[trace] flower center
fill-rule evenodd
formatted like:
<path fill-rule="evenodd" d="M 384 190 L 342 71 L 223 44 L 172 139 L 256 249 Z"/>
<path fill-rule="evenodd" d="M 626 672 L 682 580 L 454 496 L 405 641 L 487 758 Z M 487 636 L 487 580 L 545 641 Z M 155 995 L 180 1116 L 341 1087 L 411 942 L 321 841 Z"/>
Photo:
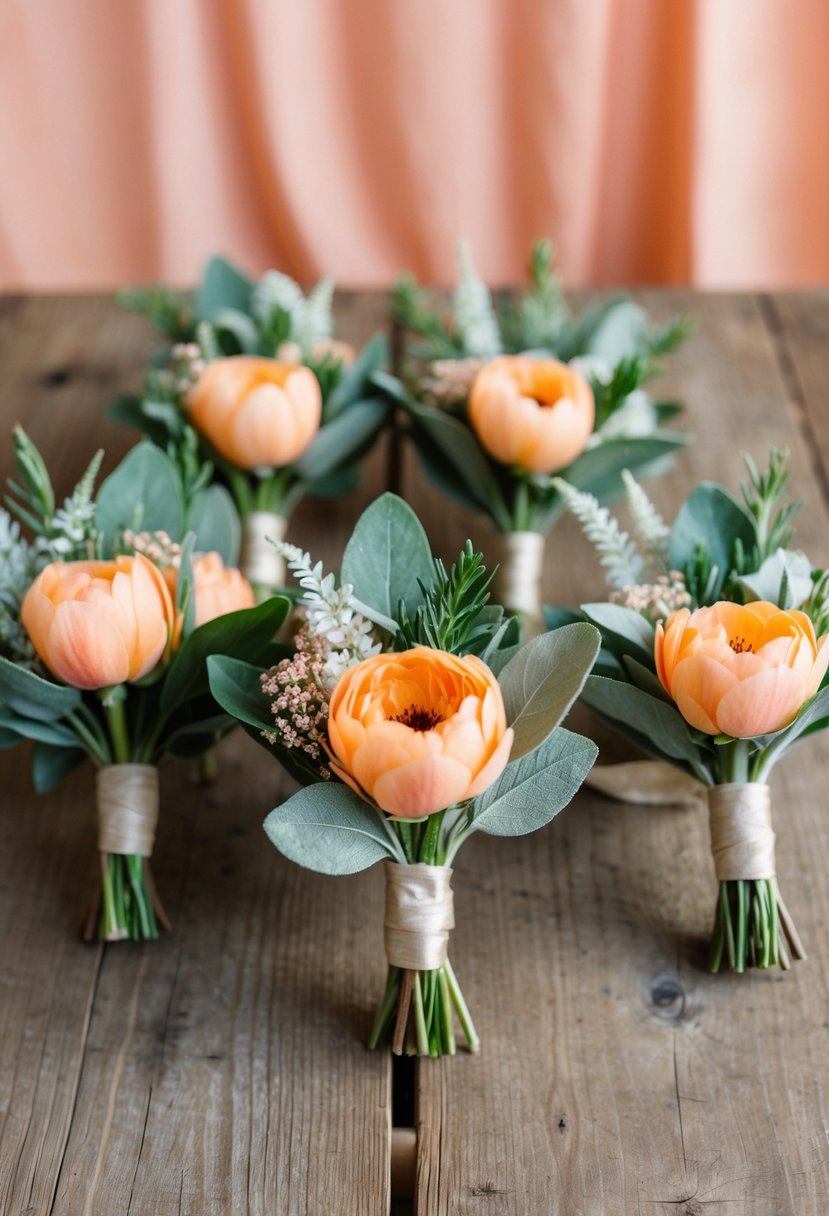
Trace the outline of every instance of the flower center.
<path fill-rule="evenodd" d="M 729 644 L 732 650 L 737 654 L 748 652 L 753 653 L 753 645 L 744 638 L 738 636 L 732 639 L 729 639 Z"/>
<path fill-rule="evenodd" d="M 399 722 L 416 731 L 425 732 L 430 730 L 445 719 L 436 711 L 415 706 L 411 706 L 391 719 Z"/>

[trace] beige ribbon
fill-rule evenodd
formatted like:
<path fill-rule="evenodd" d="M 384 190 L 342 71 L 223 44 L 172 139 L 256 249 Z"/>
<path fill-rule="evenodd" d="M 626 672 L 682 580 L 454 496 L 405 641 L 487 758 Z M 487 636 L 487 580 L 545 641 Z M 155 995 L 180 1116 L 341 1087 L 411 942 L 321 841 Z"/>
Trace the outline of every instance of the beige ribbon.
<path fill-rule="evenodd" d="M 284 539 L 288 520 L 274 512 L 254 511 L 242 519 L 242 538 L 240 558 L 240 569 L 252 584 L 272 588 L 284 586 L 286 574 L 284 559 L 271 542 Z"/>
<path fill-rule="evenodd" d="M 587 774 L 584 784 L 615 800 L 649 806 L 667 805 L 696 806 L 705 800 L 706 788 L 694 778 L 666 762 L 646 760 L 596 766 Z"/>
<path fill-rule="evenodd" d="M 493 558 L 500 564 L 492 584 L 492 599 L 512 612 L 520 613 L 524 619 L 524 636 L 525 640 L 545 632 L 541 599 L 541 580 L 545 543 L 545 537 L 535 532 L 521 531 L 499 535 L 493 547 Z"/>
<path fill-rule="evenodd" d="M 149 857 L 152 853 L 159 808 L 158 773 L 156 766 L 144 764 L 114 764 L 98 770 L 96 778 L 97 806 L 99 823 L 98 842 L 101 853 L 134 855 Z"/>
<path fill-rule="evenodd" d="M 771 879 L 775 876 L 775 834 L 771 825 L 770 791 L 767 785 L 756 783 L 731 783 L 713 787 L 708 790 L 709 819 L 712 851 L 718 881 Z"/>
<path fill-rule="evenodd" d="M 449 934 L 454 925 L 453 895 L 450 884 L 452 867 L 418 864 L 403 864 L 387 861 L 385 865 L 386 875 L 386 893 L 384 931 L 385 950 L 389 964 L 404 969 L 418 971 L 437 970 L 446 962 Z"/>

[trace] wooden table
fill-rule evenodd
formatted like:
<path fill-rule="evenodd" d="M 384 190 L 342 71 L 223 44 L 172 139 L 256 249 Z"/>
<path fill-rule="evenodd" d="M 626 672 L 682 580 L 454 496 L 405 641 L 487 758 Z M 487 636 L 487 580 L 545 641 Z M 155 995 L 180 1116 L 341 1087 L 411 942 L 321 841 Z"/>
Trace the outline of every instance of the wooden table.
<path fill-rule="evenodd" d="M 824 1216 L 829 1208 L 829 920 L 826 741 L 811 742 L 774 780 L 780 878 L 811 955 L 791 973 L 708 976 L 703 961 L 715 889 L 704 815 L 691 810 L 630 808 L 584 793 L 547 831 L 524 839 L 474 838 L 457 866 L 454 958 L 484 1042 L 481 1057 L 400 1065 L 363 1047 L 383 979 L 380 873 L 330 880 L 298 870 L 265 844 L 260 820 L 291 788 L 276 766 L 245 737 L 233 737 L 221 749 L 222 779 L 205 790 L 185 766 L 164 769 L 156 870 L 176 931 L 153 945 L 84 946 L 75 935 L 96 861 L 90 772 L 80 771 L 47 800 L 33 796 L 24 749 L 0 754 L 0 942 L 0 1212 L 122 1216 L 255 1214 L 381 1216 L 390 1204 L 390 1125 L 417 1127 L 416 1189 L 410 1210 L 422 1216 L 604 1216 L 715 1213 L 719 1216 Z M 829 294 L 709 296 L 665 290 L 636 294 L 660 318 L 686 309 L 697 315 L 697 334 L 671 361 L 664 389 L 684 399 L 698 441 L 653 493 L 669 513 L 696 481 L 711 477 L 736 490 L 743 448 L 762 461 L 768 445 L 788 445 L 796 488 L 811 504 L 799 527 L 800 542 L 822 564 L 829 559 Z M 105 445 L 108 471 L 133 438 L 102 418 L 107 396 L 136 384 L 153 339 L 144 323 L 99 297 L 12 297 L 0 303 L 0 377 L 4 431 L 19 418 L 49 458 L 60 491 L 67 490 L 95 446 Z M 291 534 L 333 565 L 358 513 L 386 483 L 387 453 L 371 457 L 360 493 L 339 504 L 305 503 Z M 569 520 L 548 543 L 547 599 L 573 603 L 602 594 L 596 567 Z M 486 547 L 489 531 L 432 492 L 407 454 L 402 483 L 443 555 L 452 558 L 469 532 Z M 344 295 L 339 302 L 342 336 L 360 342 L 388 321 L 387 297 Z"/>

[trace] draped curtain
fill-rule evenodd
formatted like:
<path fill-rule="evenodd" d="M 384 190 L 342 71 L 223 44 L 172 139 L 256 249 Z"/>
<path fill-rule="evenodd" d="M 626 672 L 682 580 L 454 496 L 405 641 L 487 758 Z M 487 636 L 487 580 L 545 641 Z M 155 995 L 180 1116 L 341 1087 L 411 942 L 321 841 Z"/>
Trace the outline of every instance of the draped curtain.
<path fill-rule="evenodd" d="M 434 283 L 451 281 L 456 239 L 469 238 L 479 270 L 494 284 L 521 279 L 530 241 L 552 234 L 567 285 L 687 282 L 703 286 L 782 286 L 829 280 L 829 3 L 825 0 L 3 0 L 0 17 L 0 288 L 102 287 L 158 279 L 190 283 L 209 252 L 223 252 L 255 274 L 273 265 L 305 281 L 327 271 L 343 286 L 385 286 L 404 268 Z"/>

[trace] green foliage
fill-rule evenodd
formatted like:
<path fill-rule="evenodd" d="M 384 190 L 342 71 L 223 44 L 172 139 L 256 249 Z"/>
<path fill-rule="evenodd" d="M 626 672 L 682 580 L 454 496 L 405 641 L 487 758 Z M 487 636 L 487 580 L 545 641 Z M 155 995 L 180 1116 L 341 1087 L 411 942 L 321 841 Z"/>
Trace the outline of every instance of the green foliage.
<path fill-rule="evenodd" d="M 429 584 L 421 582 L 422 602 L 411 618 L 404 603 L 398 615 L 399 632 L 396 638 L 398 650 L 422 645 L 456 654 L 476 653 L 492 637 L 493 625 L 500 625 L 500 613 L 495 621 L 481 615 L 490 598 L 488 592 L 493 576 L 484 566 L 482 554 L 474 552 L 472 542 L 468 541 L 448 573 L 441 559 L 433 559 L 433 576 Z"/>
<path fill-rule="evenodd" d="M 770 556 L 778 549 L 787 549 L 793 541 L 794 533 L 791 522 L 804 506 L 801 500 L 787 502 L 790 475 L 786 466 L 789 455 L 788 449 L 771 449 L 768 467 L 762 474 L 749 455 L 744 453 L 744 460 L 748 473 L 748 479 L 741 482 L 741 491 L 747 509 L 755 523 L 758 564 Z"/>
<path fill-rule="evenodd" d="M 138 287 L 125 289 L 117 293 L 116 300 L 125 309 L 144 315 L 159 332 L 174 342 L 184 342 L 192 340 L 194 329 L 192 302 L 189 296 L 183 293 L 174 292 L 162 285 L 152 285 L 148 287 Z"/>
<path fill-rule="evenodd" d="M 386 493 L 374 501 L 359 519 L 344 551 L 341 569 L 341 582 L 351 586 L 362 610 L 373 620 L 379 615 L 382 623 L 396 621 L 401 603 L 409 618 L 415 616 L 423 601 L 423 587 L 430 584 L 433 571 L 431 549 L 422 525 L 411 507 L 395 495 Z"/>
<path fill-rule="evenodd" d="M 317 872 L 332 875 L 352 874 L 364 870 L 376 862 L 395 856 L 390 839 L 382 825 L 382 813 L 370 806 L 349 788 L 342 784 L 320 784 L 311 789 L 301 790 L 269 814 L 264 823 L 265 833 L 282 854 L 298 864 Z"/>

